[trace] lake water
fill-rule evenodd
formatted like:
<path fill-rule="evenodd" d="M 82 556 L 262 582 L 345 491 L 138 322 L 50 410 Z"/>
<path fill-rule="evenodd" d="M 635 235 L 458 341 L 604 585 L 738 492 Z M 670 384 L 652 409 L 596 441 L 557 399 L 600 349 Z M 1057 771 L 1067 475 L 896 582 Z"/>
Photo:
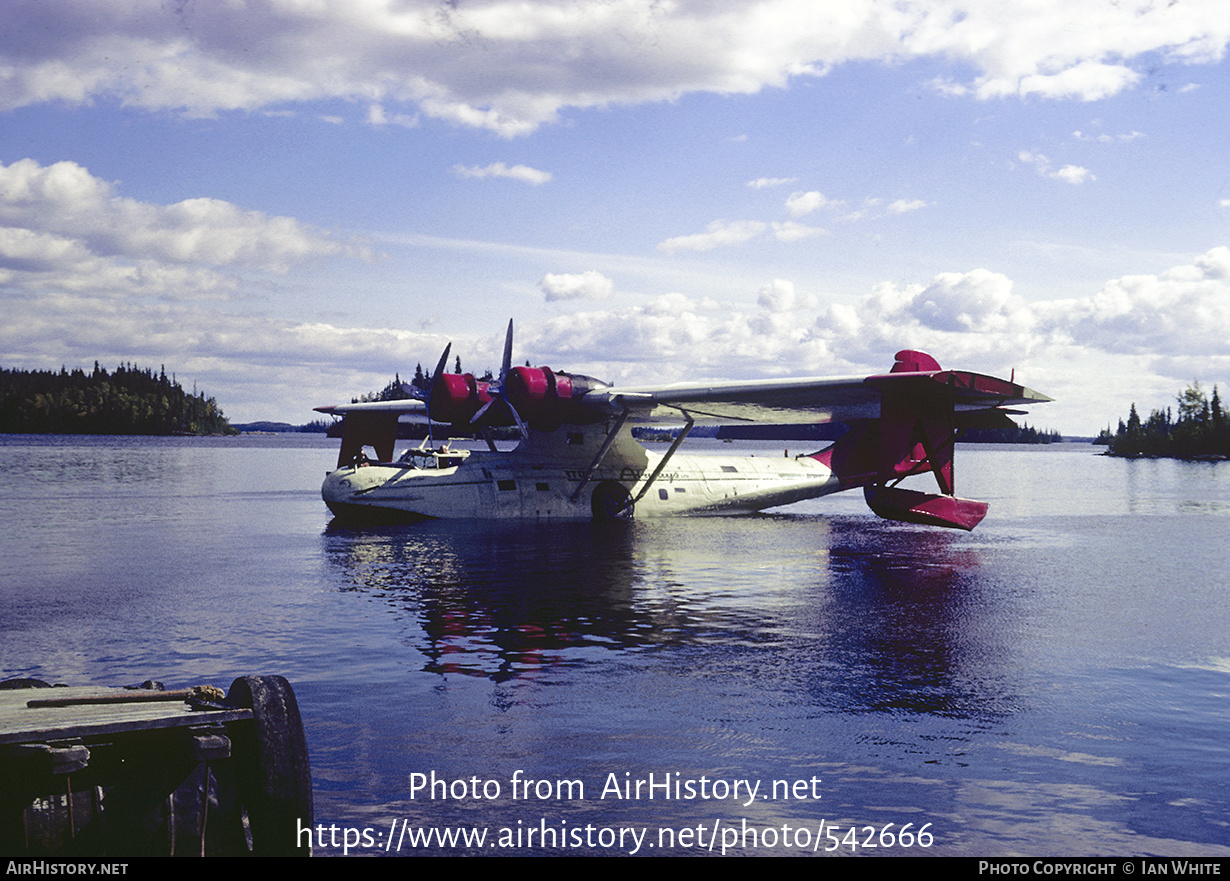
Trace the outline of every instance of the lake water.
<path fill-rule="evenodd" d="M 172 687 L 229 683 L 236 675 L 282 673 L 293 683 L 304 716 L 313 767 L 317 822 L 338 830 L 318 853 L 339 854 L 348 833 L 357 853 L 395 853 L 462 853 L 464 846 L 409 847 L 410 835 L 461 829 L 487 837 L 467 850 L 493 854 L 784 853 L 1230 856 L 1230 609 L 1225 555 L 1230 547 L 1230 464 L 1103 459 L 1088 446 L 959 449 L 957 492 L 992 503 L 987 520 L 971 534 L 880 522 L 856 494 L 831 497 L 752 517 L 549 526 L 437 522 L 368 529 L 333 528 L 318 489 L 338 443 L 318 436 L 171 439 L 0 437 L 0 677 L 29 676 L 72 684 L 122 685 L 154 677 Z M 700 440 L 690 448 L 728 454 L 737 448 Z M 749 449 L 780 457 L 781 446 Z"/>

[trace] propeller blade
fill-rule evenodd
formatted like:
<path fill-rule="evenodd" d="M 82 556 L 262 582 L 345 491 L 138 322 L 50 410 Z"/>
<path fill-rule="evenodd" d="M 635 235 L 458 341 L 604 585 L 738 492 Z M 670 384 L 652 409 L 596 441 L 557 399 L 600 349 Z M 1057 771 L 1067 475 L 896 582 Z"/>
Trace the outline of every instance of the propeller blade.
<path fill-rule="evenodd" d="M 507 398 L 501 393 L 501 398 L 507 406 L 509 411 L 512 415 L 519 429 L 522 439 L 525 440 L 529 438 L 528 429 L 526 425 L 515 408 Z"/>
<path fill-rule="evenodd" d="M 529 439 L 528 428 L 507 396 L 506 387 L 506 381 L 511 369 L 511 362 L 514 326 L 513 319 L 510 318 L 507 330 L 500 377 L 498 394 L 515 421 L 523 439 Z"/>
<path fill-rule="evenodd" d="M 471 420 L 471 424 L 477 423 L 481 418 L 499 398 L 493 397 L 482 405 L 474 415 Z"/>
<path fill-rule="evenodd" d="M 424 399 L 426 407 L 428 434 L 428 441 L 434 445 L 434 434 L 432 429 L 431 398 L 433 390 L 442 377 L 451 348 L 451 340 L 445 347 L 428 386 Z"/>
<path fill-rule="evenodd" d="M 502 392 L 493 397 L 482 406 L 471 419 L 471 424 L 479 423 L 482 418 L 493 405 L 498 401 L 503 404 L 514 420 L 523 439 L 528 438 L 528 428 L 515 408 Z"/>
<path fill-rule="evenodd" d="M 471 419 L 471 424 L 477 424 L 487 413 L 496 401 L 500 401 L 511 415 L 517 425 L 523 439 L 528 438 L 528 428 L 505 393 L 506 381 L 511 369 L 511 362 L 514 328 L 513 320 L 510 319 L 507 330 L 500 374 L 498 380 L 489 384 L 487 390 L 490 400 L 483 404 Z"/>
<path fill-rule="evenodd" d="M 511 358 L 513 338 L 513 320 L 510 318 L 507 330 L 501 370 L 499 377 L 501 390 L 506 379 L 511 368 Z"/>
<path fill-rule="evenodd" d="M 446 346 L 431 378 L 431 387 L 435 384 L 444 372 L 445 367 L 451 348 L 451 341 Z"/>

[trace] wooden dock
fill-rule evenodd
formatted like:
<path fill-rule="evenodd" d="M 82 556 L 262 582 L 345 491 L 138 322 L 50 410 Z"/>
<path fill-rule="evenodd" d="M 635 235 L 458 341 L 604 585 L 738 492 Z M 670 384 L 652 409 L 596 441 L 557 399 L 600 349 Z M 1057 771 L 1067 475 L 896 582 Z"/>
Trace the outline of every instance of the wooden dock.
<path fill-rule="evenodd" d="M 277 854 L 307 856 L 310 852 L 310 832 L 299 847 L 298 830 L 312 825 L 311 777 L 305 738 L 293 690 L 283 677 L 266 676 L 237 678 L 225 696 L 219 689 L 201 688 L 170 692 L 155 689 L 63 688 L 20 688 L 0 691 L 0 852 L 12 855 L 100 856 Z"/>

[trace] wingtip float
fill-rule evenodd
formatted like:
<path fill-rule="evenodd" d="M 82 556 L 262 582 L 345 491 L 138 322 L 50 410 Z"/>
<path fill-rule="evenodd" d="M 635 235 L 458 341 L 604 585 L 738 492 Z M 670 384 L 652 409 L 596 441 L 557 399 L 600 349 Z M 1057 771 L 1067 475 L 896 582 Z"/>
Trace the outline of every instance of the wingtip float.
<path fill-rule="evenodd" d="M 966 371 L 945 370 L 927 353 L 903 349 L 888 373 L 864 377 L 787 379 L 713 385 L 650 386 L 616 389 L 596 378 L 538 367 L 511 367 L 512 325 L 510 321 L 500 376 L 491 382 L 445 371 L 447 347 L 421 399 L 321 407 L 316 410 L 345 418 L 337 468 L 326 477 L 321 494 L 335 515 L 365 518 L 512 518 L 570 520 L 746 513 L 861 487 L 871 510 L 884 519 L 971 530 L 986 516 L 987 504 L 955 495 L 953 460 L 954 441 L 965 428 L 1010 427 L 1014 407 L 1048 402 L 1051 398 L 1008 380 Z M 684 439 L 697 421 L 842 422 L 850 429 L 827 449 L 793 458 L 680 454 Z M 487 439 L 489 449 L 470 451 L 424 445 L 393 458 L 399 416 L 416 410 L 453 433 L 478 433 Z M 633 439 L 628 422 L 665 417 L 684 424 L 665 454 L 650 451 Z M 497 451 L 489 429 L 516 425 L 523 440 L 513 451 Z M 929 472 L 935 477 L 939 492 L 929 493 L 897 486 L 904 478 Z"/>

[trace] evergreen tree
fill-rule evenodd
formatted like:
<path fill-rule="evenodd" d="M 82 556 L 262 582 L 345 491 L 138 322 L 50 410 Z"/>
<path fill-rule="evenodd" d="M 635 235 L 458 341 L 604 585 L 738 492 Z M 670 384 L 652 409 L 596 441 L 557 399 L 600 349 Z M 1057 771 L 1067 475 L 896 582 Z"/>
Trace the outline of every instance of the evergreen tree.
<path fill-rule="evenodd" d="M 96 362 L 90 375 L 78 368 L 70 372 L 63 366 L 59 372 L 0 369 L 0 433 L 107 434 L 227 434 L 235 432 L 213 399 L 200 394 L 187 395 L 177 383 L 167 379 L 164 368 L 157 373 L 122 364 L 111 375 Z"/>
<path fill-rule="evenodd" d="M 1121 419 L 1116 434 L 1108 439 L 1109 453 L 1119 456 L 1230 457 L 1230 416 L 1223 406 L 1216 385 L 1211 401 L 1205 394 L 1199 382 L 1193 382 L 1176 397 L 1178 417 L 1174 418 L 1170 409 L 1153 411 L 1147 420 L 1142 423 L 1133 403 L 1126 425 Z"/>

